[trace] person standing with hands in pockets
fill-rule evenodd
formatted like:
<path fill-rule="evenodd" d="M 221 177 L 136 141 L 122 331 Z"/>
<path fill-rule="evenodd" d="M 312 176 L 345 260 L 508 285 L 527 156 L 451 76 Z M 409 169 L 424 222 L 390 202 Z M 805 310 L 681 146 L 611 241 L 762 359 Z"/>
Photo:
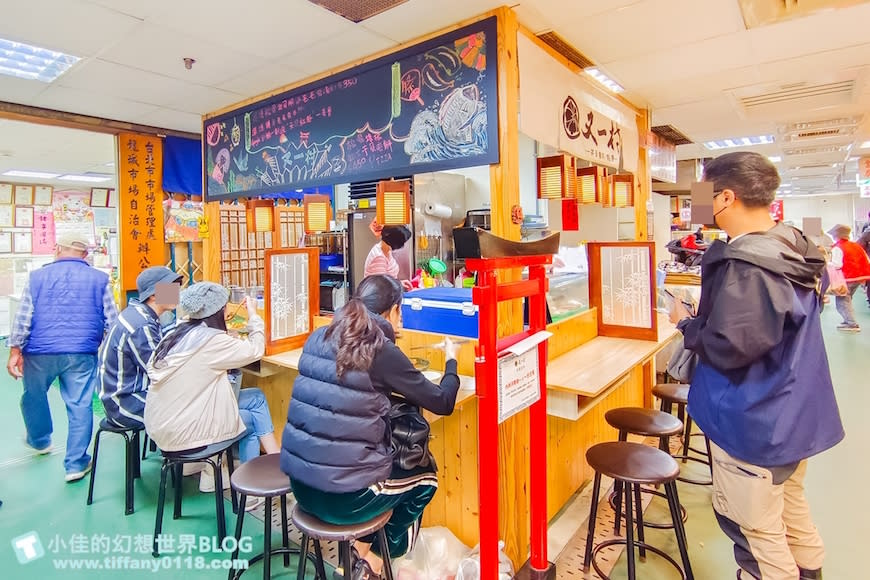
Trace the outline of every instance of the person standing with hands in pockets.
<path fill-rule="evenodd" d="M 703 180 L 714 184 L 713 219 L 729 236 L 729 242 L 715 241 L 702 260 L 702 292 L 696 317 L 679 301 L 672 303 L 670 319 L 683 334 L 685 348 L 698 355 L 687 402 L 693 419 L 712 442 L 713 505 L 720 527 L 733 540 L 739 578 L 770 580 L 819 580 L 825 553 L 823 542 L 813 523 L 803 486 L 809 458 L 836 445 L 844 436 L 822 335 L 820 313 L 822 301 L 819 289 L 825 261 L 818 249 L 798 230 L 772 220 L 768 210 L 781 180 L 774 165 L 765 157 L 756 153 L 734 152 L 706 163 Z"/>

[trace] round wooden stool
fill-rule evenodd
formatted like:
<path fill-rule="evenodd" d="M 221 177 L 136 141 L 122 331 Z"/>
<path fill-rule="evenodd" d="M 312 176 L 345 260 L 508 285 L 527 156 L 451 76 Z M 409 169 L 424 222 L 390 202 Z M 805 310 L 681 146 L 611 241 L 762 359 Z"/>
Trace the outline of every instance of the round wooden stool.
<path fill-rule="evenodd" d="M 610 425 L 618 430 L 619 441 L 626 441 L 628 433 L 642 436 L 659 438 L 659 447 L 663 452 L 668 452 L 668 442 L 670 437 L 683 432 L 683 425 L 681 421 L 672 415 L 658 410 L 635 407 L 624 407 L 606 411 L 605 418 Z M 636 520 L 639 526 L 643 526 L 659 529 L 672 529 L 672 523 L 649 522 L 644 520 L 640 493 L 645 493 L 666 499 L 666 495 L 654 489 L 644 488 L 639 485 L 634 485 L 632 490 L 635 500 Z M 614 533 L 619 536 L 622 519 L 626 517 L 622 510 L 622 482 L 614 481 L 614 490 L 609 499 L 609 503 L 619 517 L 615 517 L 614 524 Z M 684 523 L 687 518 L 687 513 L 684 507 L 680 504 L 681 519 Z"/>
<path fill-rule="evenodd" d="M 677 481 L 697 485 L 712 485 L 712 463 L 710 451 L 709 439 L 701 433 L 692 434 L 693 422 L 687 408 L 687 402 L 690 385 L 675 383 L 662 383 L 655 386 L 652 390 L 652 394 L 661 400 L 661 411 L 671 414 L 676 404 L 678 418 L 684 422 L 684 429 L 682 435 L 682 453 L 673 456 L 684 463 L 691 461 L 707 465 L 710 469 L 711 479 L 698 479 L 679 477 Z M 704 437 L 705 445 L 705 450 L 691 447 L 691 439 L 693 437 Z M 692 456 L 689 451 L 702 456 L 698 457 Z"/>
<path fill-rule="evenodd" d="M 296 505 L 291 516 L 293 523 L 302 533 L 302 545 L 297 580 L 304 580 L 306 571 L 309 541 L 314 540 L 317 574 L 326 580 L 323 571 L 323 560 L 319 541 L 329 541 L 338 542 L 340 562 L 344 572 L 344 580 L 352 580 L 352 569 L 351 544 L 356 539 L 377 533 L 380 545 L 386 550 L 387 542 L 384 527 L 392 515 L 392 509 L 360 524 L 335 525 L 329 524 L 306 512 Z M 383 559 L 384 566 L 382 574 L 386 580 L 393 580 L 393 576 L 389 554 L 384 554 Z"/>
<path fill-rule="evenodd" d="M 665 452 L 646 445 L 620 441 L 597 444 L 586 452 L 587 462 L 595 471 L 584 562 L 584 573 L 588 572 L 591 565 L 602 579 L 609 580 L 599 567 L 594 557 L 603 549 L 615 545 L 625 545 L 629 580 L 636 580 L 635 556 L 634 551 L 636 546 L 642 559 L 648 550 L 663 558 L 678 570 L 683 580 L 694 580 L 688 555 L 686 534 L 680 515 L 676 479 L 679 474 L 679 467 L 675 460 Z M 637 541 L 634 534 L 632 486 L 642 484 L 664 486 L 676 538 L 682 562 L 682 566 L 666 552 L 645 542 L 642 522 L 637 522 Z M 603 474 L 623 483 L 626 506 L 625 539 L 619 538 L 606 540 L 593 547 L 601 480 Z"/>

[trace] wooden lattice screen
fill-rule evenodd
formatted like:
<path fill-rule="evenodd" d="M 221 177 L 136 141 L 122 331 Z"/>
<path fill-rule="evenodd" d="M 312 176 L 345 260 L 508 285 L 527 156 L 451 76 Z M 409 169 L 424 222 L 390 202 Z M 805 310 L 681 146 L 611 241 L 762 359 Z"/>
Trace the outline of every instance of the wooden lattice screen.
<path fill-rule="evenodd" d="M 247 229 L 245 209 L 244 205 L 232 205 L 220 204 L 220 215 L 221 255 L 220 263 L 222 284 L 226 286 L 262 286 L 264 282 L 264 258 L 265 250 L 273 248 L 273 232 L 248 233 Z"/>

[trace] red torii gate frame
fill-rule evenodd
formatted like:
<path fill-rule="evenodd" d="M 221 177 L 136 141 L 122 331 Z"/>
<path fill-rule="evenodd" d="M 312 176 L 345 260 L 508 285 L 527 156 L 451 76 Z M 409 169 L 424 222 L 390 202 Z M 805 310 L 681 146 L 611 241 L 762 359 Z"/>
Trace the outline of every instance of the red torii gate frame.
<path fill-rule="evenodd" d="M 473 303 L 479 307 L 479 329 L 475 365 L 478 405 L 479 509 L 481 580 L 495 580 L 498 576 L 499 506 L 499 469 L 498 450 L 499 432 L 498 365 L 499 353 L 520 341 L 546 329 L 546 292 L 548 288 L 545 266 L 552 263 L 552 254 L 526 256 L 466 259 L 466 269 L 478 273 L 477 284 L 472 291 Z M 530 408 L 530 465 L 529 484 L 530 506 L 530 554 L 529 567 L 522 570 L 520 574 L 533 579 L 555 578 L 555 567 L 547 559 L 547 392 L 546 388 L 547 340 L 537 345 L 540 397 Z M 528 330 L 498 340 L 498 306 L 501 302 L 529 297 Z M 498 283 L 498 270 L 518 269 L 528 267 L 528 279 Z"/>

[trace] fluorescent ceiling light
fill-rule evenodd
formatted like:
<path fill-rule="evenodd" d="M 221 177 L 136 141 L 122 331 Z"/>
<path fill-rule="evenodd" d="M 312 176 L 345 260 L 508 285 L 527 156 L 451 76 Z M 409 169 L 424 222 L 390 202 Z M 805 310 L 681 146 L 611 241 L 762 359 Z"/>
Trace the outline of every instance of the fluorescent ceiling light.
<path fill-rule="evenodd" d="M 769 156 L 768 159 L 773 163 L 778 163 L 782 161 L 782 157 L 780 156 Z"/>
<path fill-rule="evenodd" d="M 81 59 L 78 57 L 23 43 L 8 40 L 0 38 L 0 74 L 28 80 L 34 80 L 49 83 L 53 81 Z"/>
<path fill-rule="evenodd" d="M 15 177 L 39 179 L 52 179 L 58 177 L 58 173 L 41 172 L 37 171 L 14 170 L 10 170 L 3 173 L 4 176 Z"/>
<path fill-rule="evenodd" d="M 112 176 L 100 175 L 85 175 L 67 174 L 59 177 L 58 179 L 64 181 L 83 182 L 98 183 L 112 180 Z"/>
<path fill-rule="evenodd" d="M 586 73 L 614 93 L 620 93 L 625 90 L 622 86 L 595 67 L 591 67 L 584 69 Z"/>
<path fill-rule="evenodd" d="M 762 136 L 733 138 L 705 142 L 704 146 L 710 150 L 714 150 L 738 147 L 752 145 L 757 145 L 770 144 L 774 142 L 774 137 L 771 135 L 760 135 Z"/>
<path fill-rule="evenodd" d="M 870 141 L 864 141 L 860 146 L 861 149 L 866 149 L 870 148 Z"/>

